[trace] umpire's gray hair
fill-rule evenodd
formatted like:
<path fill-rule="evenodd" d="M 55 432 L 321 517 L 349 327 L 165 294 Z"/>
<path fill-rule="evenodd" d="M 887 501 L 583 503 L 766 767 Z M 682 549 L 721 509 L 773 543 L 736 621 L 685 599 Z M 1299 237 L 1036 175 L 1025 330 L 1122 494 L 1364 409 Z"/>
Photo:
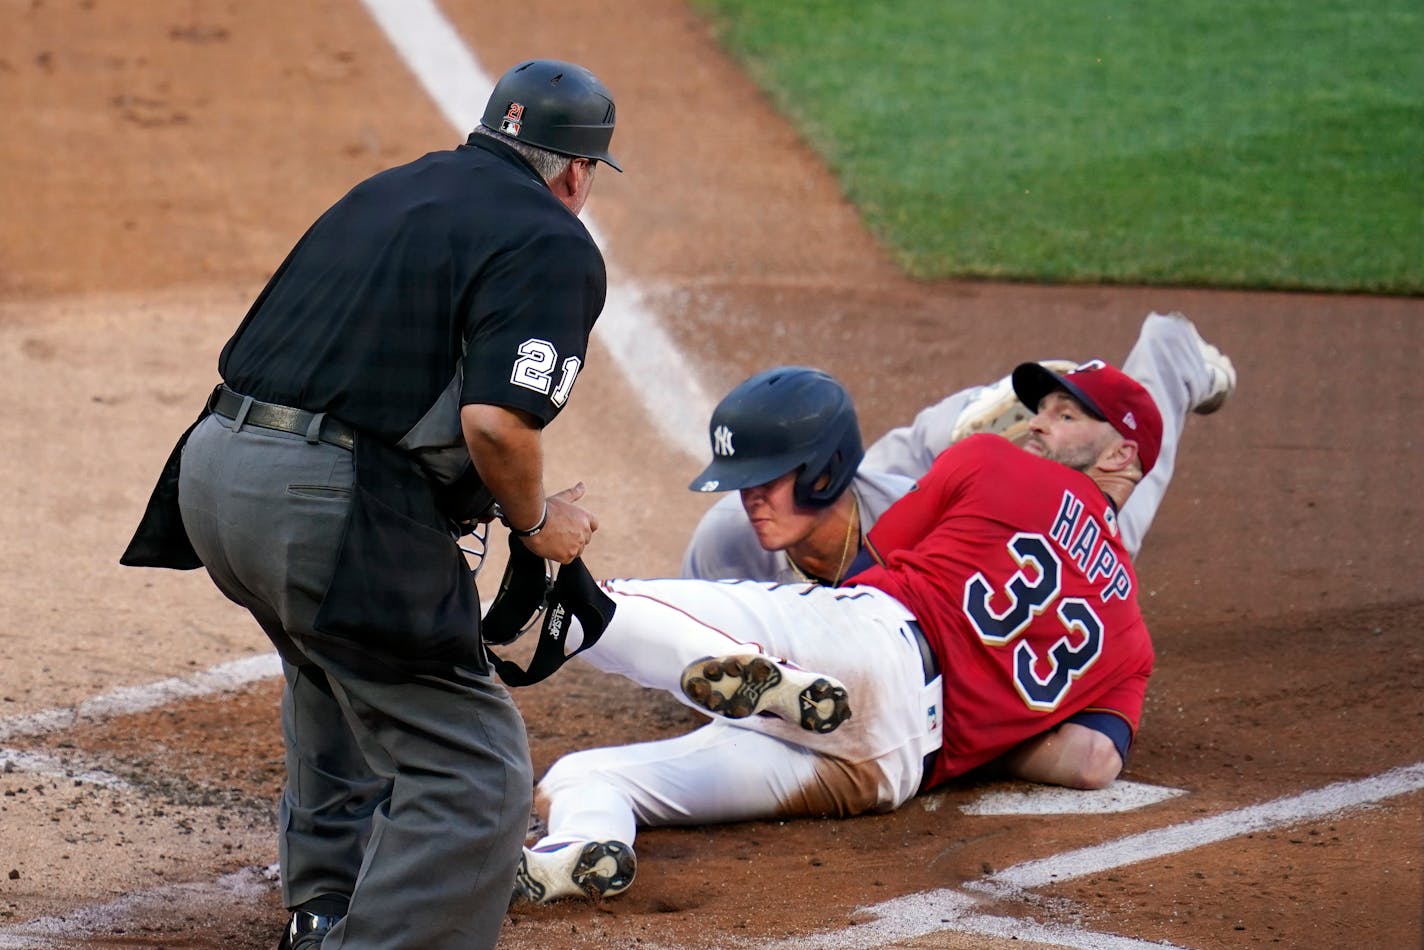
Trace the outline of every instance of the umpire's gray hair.
<path fill-rule="evenodd" d="M 551 151 L 519 140 L 480 125 L 472 130 L 474 134 L 486 136 L 501 142 L 515 150 L 532 165 L 538 174 L 547 182 L 561 174 L 574 157 Z"/>

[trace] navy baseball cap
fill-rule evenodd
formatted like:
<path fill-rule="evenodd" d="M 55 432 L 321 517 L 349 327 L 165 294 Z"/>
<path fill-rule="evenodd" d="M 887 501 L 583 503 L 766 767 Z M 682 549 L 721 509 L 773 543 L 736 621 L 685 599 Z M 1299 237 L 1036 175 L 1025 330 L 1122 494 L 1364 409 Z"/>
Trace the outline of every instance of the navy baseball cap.
<path fill-rule="evenodd" d="M 1151 396 L 1141 384 L 1116 368 L 1100 360 L 1090 360 L 1062 375 L 1036 362 L 1023 363 L 1014 369 L 1012 376 L 1013 388 L 1020 401 L 1031 410 L 1037 412 L 1040 401 L 1051 392 L 1062 390 L 1072 396 L 1093 416 L 1108 423 L 1123 437 L 1136 443 L 1144 475 L 1153 468 L 1160 452 L 1163 424 L 1160 412 Z"/>

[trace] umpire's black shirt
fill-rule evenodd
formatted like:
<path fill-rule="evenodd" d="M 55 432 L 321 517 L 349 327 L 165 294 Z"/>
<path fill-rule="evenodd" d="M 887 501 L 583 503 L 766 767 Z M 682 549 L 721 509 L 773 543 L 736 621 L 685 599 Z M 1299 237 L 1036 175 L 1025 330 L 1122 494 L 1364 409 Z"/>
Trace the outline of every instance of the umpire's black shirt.
<path fill-rule="evenodd" d="M 258 400 L 329 414 L 355 427 L 353 488 L 331 578 L 309 632 L 346 656 L 345 662 L 431 672 L 487 668 L 479 637 L 480 603 L 449 519 L 469 515 L 480 498 L 459 424 L 459 406 L 476 402 L 520 409 L 547 423 L 567 401 L 607 290 L 603 260 L 587 230 L 516 151 L 487 137 L 472 135 L 467 143 L 376 175 L 356 186 L 313 224 L 270 280 L 221 354 L 218 369 L 229 388 Z M 183 531 L 176 497 L 186 433 L 169 460 L 123 563 L 191 568 L 199 562 Z"/>
<path fill-rule="evenodd" d="M 313 224 L 268 283 L 221 354 L 218 371 L 230 388 L 260 400 L 332 415 L 394 447 L 450 388 L 459 389 L 458 404 L 485 403 L 525 410 L 545 424 L 558 413 L 584 360 L 588 336 L 604 302 L 607 281 L 602 257 L 587 230 L 517 153 L 496 140 L 472 134 L 466 144 L 377 174 L 356 186 Z"/>

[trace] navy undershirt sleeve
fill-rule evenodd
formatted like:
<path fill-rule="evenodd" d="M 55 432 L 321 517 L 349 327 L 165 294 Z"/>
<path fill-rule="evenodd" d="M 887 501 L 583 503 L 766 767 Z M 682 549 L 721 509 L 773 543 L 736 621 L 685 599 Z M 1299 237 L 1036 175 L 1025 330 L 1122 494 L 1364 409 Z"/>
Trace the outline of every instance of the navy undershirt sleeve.
<path fill-rule="evenodd" d="M 1106 735 L 1114 744 L 1120 756 L 1125 764 L 1132 737 L 1131 730 L 1128 724 L 1120 717 L 1111 713 L 1085 711 L 1072 716 L 1065 720 L 1091 729 Z"/>

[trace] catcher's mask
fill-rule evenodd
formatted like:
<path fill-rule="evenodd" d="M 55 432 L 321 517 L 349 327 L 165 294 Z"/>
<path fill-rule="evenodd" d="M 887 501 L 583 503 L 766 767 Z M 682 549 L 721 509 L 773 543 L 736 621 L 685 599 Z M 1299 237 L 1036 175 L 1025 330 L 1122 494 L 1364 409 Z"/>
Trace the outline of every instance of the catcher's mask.
<path fill-rule="evenodd" d="M 543 617 L 539 641 L 526 669 L 487 650 L 497 674 L 508 687 L 533 685 L 553 674 L 567 661 L 595 644 L 615 612 L 615 605 L 594 580 L 580 558 L 560 567 L 555 576 L 547 561 L 532 552 L 515 536 L 509 535 L 510 553 L 499 590 L 481 622 L 481 636 L 486 645 L 505 645 L 513 642 Z M 571 616 L 580 620 L 583 642 L 573 652 L 566 652 L 565 641 Z"/>
<path fill-rule="evenodd" d="M 738 490 L 765 484 L 792 471 L 798 471 L 792 491 L 796 502 L 803 507 L 823 508 L 834 502 L 850 484 L 864 454 L 854 403 L 842 384 L 822 370 L 800 366 L 784 366 L 758 373 L 732 390 L 715 408 L 708 428 L 714 459 L 689 485 L 690 490 L 708 492 Z"/>
<path fill-rule="evenodd" d="M 548 59 L 526 61 L 512 68 L 501 77 L 488 100 L 481 122 L 484 127 L 524 142 L 561 154 L 601 161 L 621 172 L 622 168 L 608 151 L 615 124 L 615 106 L 611 93 L 587 68 L 571 63 Z"/>

